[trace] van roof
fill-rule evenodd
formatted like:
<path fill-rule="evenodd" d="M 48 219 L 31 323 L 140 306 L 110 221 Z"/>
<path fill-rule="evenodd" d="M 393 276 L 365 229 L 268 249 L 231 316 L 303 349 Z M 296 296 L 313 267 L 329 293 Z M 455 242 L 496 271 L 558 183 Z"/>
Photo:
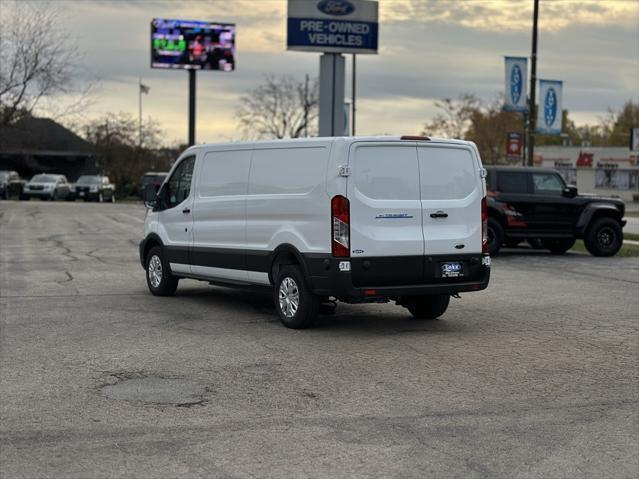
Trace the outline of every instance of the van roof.
<path fill-rule="evenodd" d="M 395 141 L 399 142 L 412 141 L 421 141 L 416 139 L 402 140 L 400 136 L 345 136 L 343 137 L 318 137 L 268 140 L 246 141 L 215 143 L 205 143 L 196 145 L 189 147 L 187 151 L 191 151 L 199 149 L 204 149 L 212 147 L 220 147 L 244 145 L 255 147 L 290 145 L 296 144 L 317 145 L 326 145 L 338 141 L 342 141 L 346 143 L 373 141 Z M 470 145 L 472 145 L 472 142 L 463 140 L 436 138 L 429 138 L 431 139 L 420 140 L 428 143 Z"/>

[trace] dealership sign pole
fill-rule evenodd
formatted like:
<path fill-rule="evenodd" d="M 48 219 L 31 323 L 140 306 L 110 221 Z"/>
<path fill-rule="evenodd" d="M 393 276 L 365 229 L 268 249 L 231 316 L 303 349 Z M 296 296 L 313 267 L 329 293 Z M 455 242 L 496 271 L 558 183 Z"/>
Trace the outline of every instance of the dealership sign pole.
<path fill-rule="evenodd" d="M 287 45 L 288 50 L 322 52 L 320 59 L 320 76 L 319 136 L 343 136 L 345 124 L 344 105 L 345 75 L 345 59 L 342 53 L 376 54 L 378 47 L 378 2 L 370 0 L 288 0 Z"/>
<path fill-rule="evenodd" d="M 165 69 L 188 69 L 189 82 L 188 109 L 188 145 L 195 145 L 196 92 L 196 70 L 234 71 L 235 67 L 235 25 L 200 21 L 195 21 L 157 18 L 151 22 L 151 67 Z"/>

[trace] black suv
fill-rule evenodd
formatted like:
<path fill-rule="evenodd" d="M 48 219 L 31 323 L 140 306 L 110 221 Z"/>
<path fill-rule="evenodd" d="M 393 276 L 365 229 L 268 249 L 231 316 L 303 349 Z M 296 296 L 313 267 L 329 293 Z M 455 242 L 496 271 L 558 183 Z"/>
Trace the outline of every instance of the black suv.
<path fill-rule="evenodd" d="M 583 239 L 587 249 L 593 256 L 613 256 L 621 248 L 623 240 L 622 228 L 627 223 L 622 220 L 625 212 L 625 205 L 622 199 L 589 195 L 579 195 L 575 186 L 567 185 L 558 171 L 549 168 L 487 166 L 488 214 L 488 237 L 490 254 L 497 254 L 502 245 L 515 246 L 525 239 L 557 254 L 564 253 L 574 245 L 576 239 Z"/>

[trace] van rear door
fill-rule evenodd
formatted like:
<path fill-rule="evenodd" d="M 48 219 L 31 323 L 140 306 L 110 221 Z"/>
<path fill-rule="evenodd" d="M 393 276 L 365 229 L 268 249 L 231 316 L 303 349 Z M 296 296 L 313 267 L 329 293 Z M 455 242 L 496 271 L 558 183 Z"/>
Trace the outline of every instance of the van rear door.
<path fill-rule="evenodd" d="M 480 170 L 481 166 L 477 156 L 471 148 L 463 145 L 426 144 L 420 143 L 417 148 L 420 183 L 420 195 L 423 213 L 423 234 L 425 242 L 425 252 L 427 256 L 438 255 L 482 254 L 481 200 L 484 195 Z"/>
<path fill-rule="evenodd" d="M 407 284 L 417 284 L 422 281 L 424 270 L 423 258 L 424 252 L 424 242 L 419 182 L 419 172 L 416 142 L 356 142 L 351 145 L 349 155 L 350 176 L 347 185 L 347 195 L 350 202 L 350 245 L 352 278 L 354 286 L 377 286 Z"/>

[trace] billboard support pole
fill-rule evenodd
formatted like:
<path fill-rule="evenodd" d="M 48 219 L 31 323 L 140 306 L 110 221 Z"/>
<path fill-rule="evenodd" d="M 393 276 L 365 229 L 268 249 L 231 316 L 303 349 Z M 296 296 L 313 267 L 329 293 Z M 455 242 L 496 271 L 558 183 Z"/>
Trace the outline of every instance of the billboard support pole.
<path fill-rule="evenodd" d="M 345 79 L 345 58 L 342 54 L 336 53 L 325 53 L 320 56 L 320 73 L 319 118 L 319 137 L 334 136 L 342 136 L 344 133 L 344 101 Z"/>
<path fill-rule="evenodd" d="M 530 101 L 528 111 L 529 115 L 528 128 L 528 155 L 527 162 L 528 166 L 532 166 L 534 159 L 534 149 L 536 122 L 536 118 L 535 105 L 536 101 L 535 96 L 536 76 L 537 54 L 537 38 L 538 22 L 539 0 L 534 0 L 533 24 L 532 41 L 531 69 L 530 86 Z"/>
<path fill-rule="evenodd" d="M 196 69 L 188 69 L 189 81 L 189 104 L 188 137 L 188 145 L 191 146 L 195 144 L 195 132 L 196 110 Z"/>

